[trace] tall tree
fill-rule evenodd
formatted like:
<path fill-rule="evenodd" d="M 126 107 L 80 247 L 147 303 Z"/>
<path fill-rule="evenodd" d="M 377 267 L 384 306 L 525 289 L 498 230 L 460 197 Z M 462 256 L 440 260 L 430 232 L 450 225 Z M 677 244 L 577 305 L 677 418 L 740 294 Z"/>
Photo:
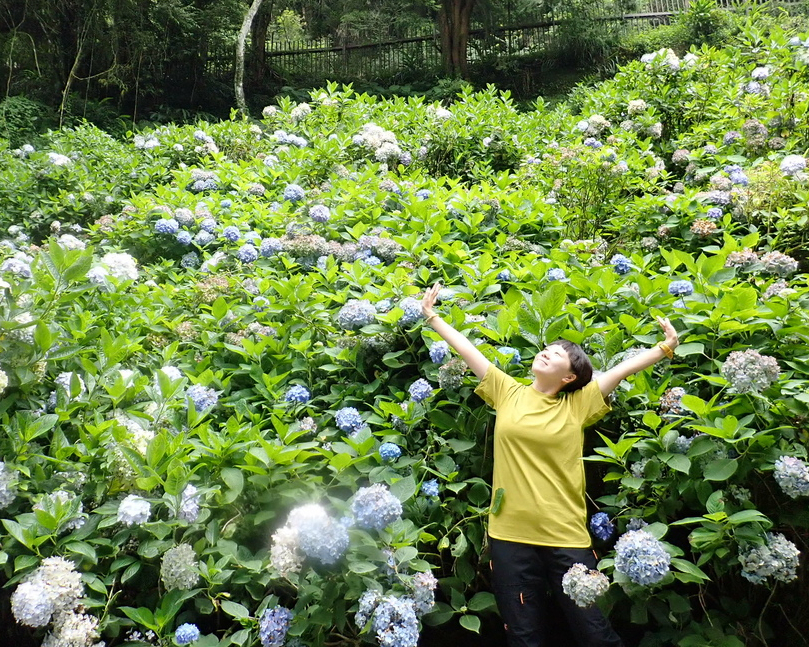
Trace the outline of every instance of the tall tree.
<path fill-rule="evenodd" d="M 438 16 L 441 39 L 441 50 L 445 73 L 452 75 L 457 75 L 465 78 L 468 74 L 467 54 L 471 17 L 476 0 L 441 0 L 441 5 Z"/>
<path fill-rule="evenodd" d="M 234 78 L 234 82 L 235 98 L 238 109 L 247 115 L 248 111 L 244 93 L 245 50 L 247 37 L 250 32 L 253 21 L 264 0 L 253 0 L 244 17 L 240 31 L 237 39 Z"/>

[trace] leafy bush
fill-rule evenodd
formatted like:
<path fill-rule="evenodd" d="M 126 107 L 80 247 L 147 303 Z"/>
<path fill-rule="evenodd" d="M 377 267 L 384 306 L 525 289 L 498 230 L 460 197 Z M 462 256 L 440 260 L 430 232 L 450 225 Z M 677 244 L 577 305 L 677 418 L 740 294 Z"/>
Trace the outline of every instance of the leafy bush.
<path fill-rule="evenodd" d="M 1 419 L 2 612 L 20 643 L 59 639 L 68 621 L 112 643 L 159 644 L 250 645 L 287 635 L 289 644 L 374 643 L 397 621 L 412 646 L 420 623 L 455 623 L 475 632 L 495 604 L 488 590 L 486 518 L 504 501 L 490 486 L 492 415 L 473 395 L 475 383 L 421 320 L 418 297 L 434 280 L 444 281 L 439 311 L 514 377 L 522 380 L 537 349 L 559 337 L 583 344 L 599 371 L 658 341 L 654 316 L 671 316 L 683 342 L 672 359 L 619 386 L 611 412 L 587 438 L 587 464 L 592 512 L 599 511 L 600 570 L 611 582 L 602 602 L 618 627 L 645 646 L 794 642 L 804 632 L 805 567 L 797 552 L 806 542 L 809 289 L 805 274 L 809 55 L 805 36 L 749 23 L 733 48 L 649 52 L 605 83 L 577 90 L 570 104 L 519 112 L 505 93 L 463 91 L 447 107 L 415 97 L 384 100 L 330 84 L 299 103 L 284 97 L 256 122 L 244 119 L 147 129 L 121 143 L 89 125 L 46 134 L 44 143 L 0 152 L 0 188 L 6 239 L 0 243 Z M 638 555 L 657 555 L 654 579 L 638 573 Z"/>
<path fill-rule="evenodd" d="M 43 103 L 20 96 L 9 96 L 0 101 L 0 137 L 7 139 L 12 147 L 31 141 L 39 134 L 55 124 L 55 116 L 50 108 Z"/>

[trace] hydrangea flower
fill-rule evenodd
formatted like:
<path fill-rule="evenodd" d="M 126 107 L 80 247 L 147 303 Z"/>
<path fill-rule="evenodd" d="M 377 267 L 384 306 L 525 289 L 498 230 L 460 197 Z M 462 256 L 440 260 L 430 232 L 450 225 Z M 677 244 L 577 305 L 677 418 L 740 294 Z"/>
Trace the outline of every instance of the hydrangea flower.
<path fill-rule="evenodd" d="M 764 355 L 753 349 L 748 349 L 744 351 L 734 351 L 730 353 L 721 368 L 721 374 L 739 394 L 751 391 L 761 391 L 777 380 L 780 374 L 780 370 L 777 361 L 772 357 Z"/>
<path fill-rule="evenodd" d="M 17 587 L 11 597 L 11 609 L 16 620 L 21 624 L 32 627 L 41 627 L 47 625 L 52 618 L 67 614 L 75 610 L 84 591 L 80 573 L 76 571 L 75 564 L 59 556 L 45 558 L 37 569 L 26 577 Z"/>
<path fill-rule="evenodd" d="M 283 242 L 278 238 L 265 238 L 261 241 L 259 250 L 263 257 L 270 257 L 283 250 Z"/>
<path fill-rule="evenodd" d="M 406 326 L 411 325 L 422 318 L 422 313 L 420 301 L 412 297 L 405 297 L 399 304 L 399 308 L 403 310 L 403 313 L 399 321 L 401 325 Z"/>
<path fill-rule="evenodd" d="M 412 399 L 416 402 L 422 402 L 431 396 L 433 392 L 433 388 L 428 381 L 422 378 L 418 378 L 409 388 L 409 393 Z"/>
<path fill-rule="evenodd" d="M 261 643 L 263 647 L 283 647 L 293 616 L 293 612 L 284 607 L 276 606 L 271 608 L 267 608 L 262 615 L 259 624 L 259 635 Z"/>
<path fill-rule="evenodd" d="M 413 591 L 413 601 L 414 607 L 417 617 L 420 617 L 432 610 L 435 604 L 435 590 L 438 584 L 437 578 L 430 572 L 422 572 L 414 575 L 412 583 Z"/>
<path fill-rule="evenodd" d="M 790 582 L 797 578 L 797 571 L 800 553 L 795 544 L 785 538 L 783 534 L 777 533 L 765 533 L 765 545 L 753 545 L 745 550 L 740 551 L 739 559 L 742 569 L 742 576 L 752 583 L 765 585 L 769 583 L 769 579 L 786 583 Z"/>
<path fill-rule="evenodd" d="M 300 385 L 292 385 L 286 392 L 283 399 L 287 402 L 307 403 L 311 396 L 309 390 L 305 387 Z"/>
<path fill-rule="evenodd" d="M 160 219 L 155 223 L 154 228 L 157 233 L 175 235 L 179 230 L 179 224 L 177 220 L 173 218 L 166 219 Z"/>
<path fill-rule="evenodd" d="M 764 66 L 760 66 L 762 67 L 757 67 L 752 71 L 751 76 L 754 80 L 759 81 L 765 80 L 769 77 L 770 73 L 769 67 Z"/>
<path fill-rule="evenodd" d="M 598 512 L 593 515 L 590 520 L 590 529 L 595 537 L 603 541 L 608 541 L 613 535 L 615 531 L 615 526 L 610 520 L 608 515 L 603 512 Z"/>
<path fill-rule="evenodd" d="M 232 225 L 225 228 L 222 233 L 222 237 L 231 242 L 237 242 L 241 238 L 241 234 L 239 228 Z"/>
<path fill-rule="evenodd" d="M 298 185 L 293 183 L 286 186 L 283 193 L 283 198 L 288 201 L 293 202 L 297 202 L 303 200 L 305 196 L 305 192 L 303 188 Z"/>
<path fill-rule="evenodd" d="M 119 503 L 117 514 L 117 521 L 127 526 L 139 525 L 148 521 L 151 514 L 151 504 L 145 499 L 134 494 L 130 494 Z"/>
<path fill-rule="evenodd" d="M 100 262 L 108 270 L 109 274 L 120 280 L 135 280 L 139 277 L 135 259 L 130 255 L 126 253 L 109 252 L 102 257 Z"/>
<path fill-rule="evenodd" d="M 627 257 L 621 254 L 617 254 L 612 257 L 611 261 L 610 261 L 614 268 L 616 273 L 620 275 L 625 275 L 629 273 L 632 269 L 631 262 Z"/>
<path fill-rule="evenodd" d="M 363 629 L 373 614 L 382 596 L 376 589 L 367 589 L 360 597 L 358 601 L 358 610 L 355 615 L 355 623 L 359 629 Z"/>
<path fill-rule="evenodd" d="M 428 497 L 435 497 L 439 496 L 439 487 L 437 479 L 429 479 L 431 480 L 424 481 L 421 486 L 421 493 Z"/>
<path fill-rule="evenodd" d="M 360 488 L 353 498 L 351 509 L 357 524 L 360 528 L 382 530 L 399 518 L 403 512 L 401 503 L 389 490 L 385 485 L 378 483 L 368 487 Z"/>
<path fill-rule="evenodd" d="M 408 598 L 398 598 L 394 596 L 385 596 L 379 603 L 374 613 L 372 625 L 377 637 L 380 647 L 416 647 L 419 639 L 418 624 L 413 601 Z"/>
<path fill-rule="evenodd" d="M 562 280 L 566 279 L 566 274 L 564 270 L 560 268 L 552 268 L 547 271 L 546 276 L 549 280 L 553 281 Z"/>
<path fill-rule="evenodd" d="M 681 297 L 691 295 L 694 290 L 693 285 L 690 281 L 684 280 L 677 280 L 671 282 L 668 288 L 669 293 L 672 295 Z"/>
<path fill-rule="evenodd" d="M 429 349 L 429 354 L 432 362 L 437 363 L 442 363 L 450 354 L 449 344 L 443 340 L 432 343 Z"/>
<path fill-rule="evenodd" d="M 349 299 L 346 303 L 339 311 L 336 318 L 339 325 L 346 330 L 355 330 L 372 323 L 376 320 L 376 310 L 373 304 L 368 300 Z"/>
<path fill-rule="evenodd" d="M 723 145 L 729 145 L 734 143 L 742 138 L 741 132 L 736 131 L 729 131 L 724 134 L 723 139 Z"/>
<path fill-rule="evenodd" d="M 184 623 L 177 628 L 175 632 L 175 640 L 178 645 L 185 645 L 190 644 L 198 640 L 201 634 L 199 628 L 194 624 L 188 623 Z"/>
<path fill-rule="evenodd" d="M 355 407 L 344 407 L 337 411 L 335 415 L 335 422 L 340 429 L 345 432 L 357 432 L 366 424 Z"/>
<path fill-rule="evenodd" d="M 807 165 L 806 158 L 799 155 L 787 155 L 782 161 L 780 165 L 780 169 L 783 174 L 790 177 L 796 175 L 805 169 Z"/>
<path fill-rule="evenodd" d="M 186 392 L 187 398 L 191 400 L 196 411 L 201 412 L 213 407 L 218 403 L 218 396 L 215 390 L 210 388 L 205 387 L 199 384 L 196 384 L 189 387 Z"/>
<path fill-rule="evenodd" d="M 621 536 L 615 546 L 615 569 L 637 584 L 647 586 L 660 582 L 669 571 L 671 558 L 659 540 L 649 533 L 643 530 L 628 531 Z"/>
<path fill-rule="evenodd" d="M 309 215 L 313 221 L 321 223 L 327 222 L 330 218 L 330 212 L 329 208 L 324 205 L 321 205 L 313 205 L 309 210 Z"/>
<path fill-rule="evenodd" d="M 17 480 L 18 473 L 13 470 L 7 469 L 4 462 L 0 460 L 0 509 L 7 507 L 13 502 L 16 497 L 16 488 L 15 484 Z"/>
<path fill-rule="evenodd" d="M 809 495 L 809 467 L 805 462 L 798 458 L 786 455 L 778 458 L 775 463 L 774 468 L 774 478 L 785 494 L 794 499 L 800 496 L 805 496 Z"/>
<path fill-rule="evenodd" d="M 176 241 L 185 246 L 192 244 L 192 237 L 190 232 L 184 230 L 182 231 L 178 231 L 176 235 Z"/>
<path fill-rule="evenodd" d="M 401 450 L 399 446 L 394 443 L 386 442 L 381 445 L 379 449 L 379 453 L 383 461 L 393 461 L 397 459 L 401 456 Z"/>
<path fill-rule="evenodd" d="M 189 523 L 195 523 L 199 515 L 200 503 L 200 497 L 196 487 L 192 484 L 187 484 L 180 496 L 179 507 L 177 514 L 178 518 Z"/>
<path fill-rule="evenodd" d="M 336 563 L 348 548 L 349 538 L 346 526 L 336 521 L 330 517 L 323 507 L 317 504 L 307 504 L 294 509 L 290 512 L 288 524 L 297 534 L 297 546 L 305 555 L 314 559 L 325 565 L 330 565 Z"/>
<path fill-rule="evenodd" d="M 772 251 L 763 255 L 760 260 L 766 272 L 772 274 L 783 276 L 788 276 L 797 271 L 799 265 L 798 261 L 787 255 L 777 251 Z"/>
<path fill-rule="evenodd" d="M 514 280 L 512 273 L 508 269 L 504 269 L 499 272 L 496 277 L 497 281 L 509 282 Z"/>
<path fill-rule="evenodd" d="M 428 189 L 419 189 L 414 195 L 420 200 L 426 200 L 432 196 L 432 192 Z"/>
<path fill-rule="evenodd" d="M 718 207 L 710 207 L 706 213 L 706 217 L 713 220 L 718 219 L 722 217 L 723 213 L 722 209 Z"/>
<path fill-rule="evenodd" d="M 592 606 L 609 588 L 609 580 L 602 572 L 595 570 L 588 570 L 584 564 L 576 563 L 566 572 L 562 579 L 562 591 L 580 607 L 585 608 Z"/>
<path fill-rule="evenodd" d="M 505 347 L 498 347 L 497 352 L 503 355 L 510 356 L 509 363 L 514 364 L 519 364 L 521 361 L 521 355 L 518 349 L 513 348 L 503 346 Z"/>
<path fill-rule="evenodd" d="M 194 241 L 198 246 L 203 247 L 208 244 L 214 240 L 214 235 L 204 230 L 200 230 L 194 237 Z"/>
<path fill-rule="evenodd" d="M 200 224 L 200 229 L 208 233 L 214 234 L 217 225 L 216 221 L 212 218 L 208 217 L 203 219 Z"/>
<path fill-rule="evenodd" d="M 254 245 L 248 243 L 241 246 L 237 253 L 237 257 L 241 262 L 246 264 L 254 262 L 258 257 L 258 251 Z"/>
<path fill-rule="evenodd" d="M 673 387 L 664 392 L 660 399 L 660 406 L 661 412 L 677 415 L 681 415 L 687 412 L 681 401 L 686 392 L 684 388 L 680 387 Z"/>

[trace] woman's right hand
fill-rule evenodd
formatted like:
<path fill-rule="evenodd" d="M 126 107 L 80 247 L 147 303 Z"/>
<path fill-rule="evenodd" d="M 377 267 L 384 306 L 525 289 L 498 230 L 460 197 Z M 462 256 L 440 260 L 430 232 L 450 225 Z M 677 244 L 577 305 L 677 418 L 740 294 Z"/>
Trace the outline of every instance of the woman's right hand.
<path fill-rule="evenodd" d="M 434 314 L 434 305 L 437 299 L 438 294 L 442 286 L 439 280 L 434 285 L 426 290 L 421 301 L 422 314 L 426 317 L 428 317 Z"/>

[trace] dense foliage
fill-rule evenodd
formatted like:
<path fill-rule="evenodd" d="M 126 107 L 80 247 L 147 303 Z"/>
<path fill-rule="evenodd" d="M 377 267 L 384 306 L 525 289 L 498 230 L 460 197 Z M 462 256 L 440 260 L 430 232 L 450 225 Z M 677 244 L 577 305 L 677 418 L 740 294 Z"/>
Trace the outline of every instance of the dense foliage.
<path fill-rule="evenodd" d="M 415 645 L 419 622 L 456 622 L 474 632 L 494 605 L 486 586 L 486 517 L 504 495 L 490 490 L 492 414 L 472 392 L 476 383 L 421 319 L 418 297 L 436 279 L 446 284 L 438 310 L 513 376 L 522 378 L 541 345 L 561 337 L 583 344 L 600 371 L 658 340 L 654 315 L 671 316 L 683 342 L 674 358 L 623 383 L 587 447 L 594 530 L 602 574 L 570 571 L 565 588 L 585 605 L 599 596 L 619 627 L 642 626 L 643 645 L 740 645 L 792 640 L 807 629 L 805 564 L 797 555 L 806 545 L 809 288 L 806 283 L 809 39 L 750 23 L 733 48 L 651 53 L 623 68 L 613 80 L 575 94 L 572 106 L 518 113 L 507 95 L 465 93 L 449 108 L 417 99 L 381 101 L 331 85 L 304 103 L 268 107 L 259 123 L 241 119 L 140 132 L 123 143 L 89 126 L 53 132 L 42 149 L 26 146 L 0 152 L 2 336 L 0 468 L 4 628 L 16 637 L 47 636 L 48 645 L 135 641 L 141 644 L 251 645 L 355 643 Z"/>

